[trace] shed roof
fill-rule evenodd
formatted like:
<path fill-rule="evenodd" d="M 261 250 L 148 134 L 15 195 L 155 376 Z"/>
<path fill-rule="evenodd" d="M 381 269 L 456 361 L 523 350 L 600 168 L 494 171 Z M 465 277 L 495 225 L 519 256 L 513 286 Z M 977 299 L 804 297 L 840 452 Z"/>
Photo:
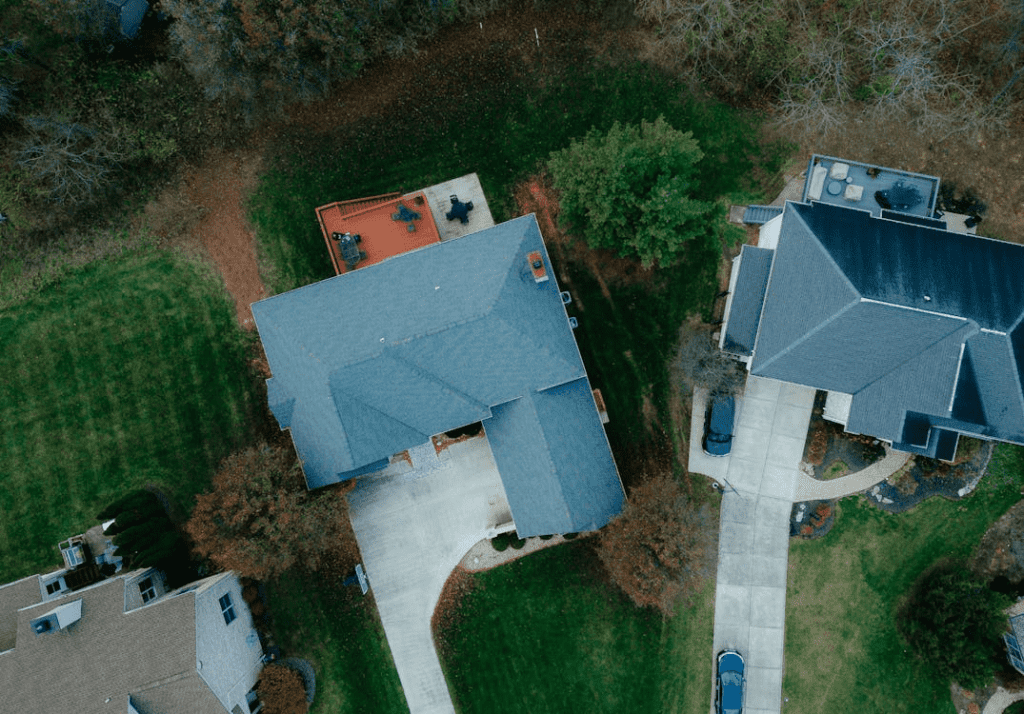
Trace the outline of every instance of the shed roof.
<path fill-rule="evenodd" d="M 731 353 L 746 356 L 752 355 L 763 304 L 774 251 L 766 249 L 745 245 L 741 248 L 739 272 L 731 300 L 728 320 L 723 342 L 723 349 Z"/>

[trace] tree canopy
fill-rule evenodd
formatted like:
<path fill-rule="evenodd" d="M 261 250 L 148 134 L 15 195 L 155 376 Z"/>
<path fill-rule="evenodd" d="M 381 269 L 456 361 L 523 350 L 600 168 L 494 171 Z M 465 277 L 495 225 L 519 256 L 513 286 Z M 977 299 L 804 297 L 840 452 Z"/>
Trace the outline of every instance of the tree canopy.
<path fill-rule="evenodd" d="M 948 678 L 969 689 L 979 688 L 991 682 L 997 669 L 997 656 L 1003 652 L 1000 638 L 1006 624 L 1005 610 L 1011 602 L 1009 597 L 994 591 L 959 563 L 947 562 L 934 567 L 922 574 L 914 584 L 905 603 L 898 612 L 898 628 L 905 639 L 925 661 L 929 663 L 941 677 Z"/>
<path fill-rule="evenodd" d="M 188 546 L 168 516 L 158 497 L 154 493 L 141 489 L 130 492 L 102 510 L 97 516 L 99 521 L 116 520 L 105 532 L 112 537 L 118 554 L 125 559 L 130 567 L 156 567 L 165 572 L 171 585 L 178 586 L 191 580 L 194 575 L 191 569 Z"/>
<path fill-rule="evenodd" d="M 197 504 L 185 529 L 193 540 L 196 552 L 219 566 L 256 579 L 270 578 L 296 565 L 315 571 L 327 563 L 354 564 L 358 552 L 348 519 L 347 506 L 340 488 L 330 487 L 311 492 L 307 490 L 293 449 L 262 444 L 227 457 L 213 480 L 213 491 L 197 497 Z"/>
<path fill-rule="evenodd" d="M 655 477 L 633 490 L 621 515 L 611 522 L 602 533 L 598 547 L 599 557 L 614 581 L 638 607 L 656 607 L 667 616 L 672 616 L 678 601 L 697 590 L 708 573 L 715 554 L 714 545 L 717 528 L 707 506 L 692 503 L 676 479 L 667 474 Z"/>
<path fill-rule="evenodd" d="M 581 140 L 574 140 L 569 147 L 551 154 L 548 165 L 555 186 L 560 192 L 561 221 L 569 228 L 579 231 L 591 247 L 612 249 L 624 257 L 638 257 L 645 266 L 670 264 L 679 256 L 687 241 L 711 234 L 713 220 L 720 214 L 716 203 L 695 199 L 698 164 L 704 156 L 691 132 L 678 131 L 660 117 L 653 123 L 644 121 L 638 126 L 615 123 L 606 134 L 593 129 Z"/>

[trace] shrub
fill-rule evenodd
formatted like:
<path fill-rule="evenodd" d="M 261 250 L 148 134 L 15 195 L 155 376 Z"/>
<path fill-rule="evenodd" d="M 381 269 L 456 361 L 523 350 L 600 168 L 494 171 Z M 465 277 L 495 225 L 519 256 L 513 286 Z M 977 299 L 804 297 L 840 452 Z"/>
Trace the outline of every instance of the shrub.
<path fill-rule="evenodd" d="M 211 560 L 218 566 L 257 579 L 267 579 L 297 564 L 314 571 L 329 562 L 340 567 L 357 560 L 358 550 L 350 524 L 343 489 L 331 486 L 312 492 L 307 490 L 293 450 L 261 444 L 227 458 L 214 478 L 213 492 L 198 496 L 194 512 L 186 527 L 198 554 Z"/>
<path fill-rule="evenodd" d="M 924 572 L 913 585 L 897 615 L 897 625 L 902 636 L 914 649 L 941 677 L 953 680 L 965 688 L 976 689 L 991 682 L 1000 663 L 995 658 L 1001 651 L 1000 638 L 1006 624 L 1004 610 L 1012 602 L 1008 596 L 991 590 L 960 563 L 943 562 Z"/>
<path fill-rule="evenodd" d="M 642 122 L 639 126 L 614 124 L 605 135 L 592 129 L 582 141 L 573 141 L 568 148 L 552 153 L 548 163 L 554 185 L 560 192 L 560 221 L 580 232 L 591 247 L 612 249 L 624 257 L 638 257 L 644 266 L 672 264 L 680 256 L 686 242 L 697 237 L 713 235 L 712 222 L 719 215 L 717 204 L 693 199 L 697 181 L 697 164 L 704 156 L 691 132 L 677 131 L 660 116 L 654 123 Z"/>
<path fill-rule="evenodd" d="M 286 666 L 276 664 L 272 664 L 265 667 L 261 673 L 257 686 L 257 692 L 260 700 L 264 706 L 264 714 L 305 714 L 308 710 L 304 681 L 300 673 Z"/>
<path fill-rule="evenodd" d="M 677 481 L 671 475 L 661 475 L 636 488 L 621 515 L 611 522 L 602 533 L 598 546 L 598 555 L 615 583 L 640 607 L 655 607 L 668 617 L 672 615 L 679 600 L 699 588 L 713 561 L 715 525 L 707 505 L 697 506 L 692 504 Z"/>

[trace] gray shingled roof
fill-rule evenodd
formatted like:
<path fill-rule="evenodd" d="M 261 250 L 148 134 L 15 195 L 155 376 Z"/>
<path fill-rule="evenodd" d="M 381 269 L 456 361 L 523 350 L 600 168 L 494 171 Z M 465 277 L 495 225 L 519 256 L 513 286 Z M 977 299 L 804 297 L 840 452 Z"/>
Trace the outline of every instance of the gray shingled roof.
<path fill-rule="evenodd" d="M 310 489 L 354 477 L 359 470 L 426 441 L 435 434 L 484 420 L 489 433 L 502 430 L 498 414 L 518 414 L 517 408 L 494 409 L 520 399 L 525 406 L 547 403 L 541 393 L 552 386 L 585 380 L 586 375 L 535 218 L 531 215 L 453 240 L 430 246 L 253 304 L 252 310 L 274 377 L 268 381 L 268 402 L 282 428 L 290 428 Z M 578 458 L 596 469 L 580 476 L 583 485 L 600 503 L 601 516 L 591 520 L 589 506 L 581 499 L 562 498 L 573 531 L 590 522 L 601 526 L 621 509 L 622 489 L 589 391 L 590 414 L 576 425 Z M 557 418 L 517 420 L 505 430 L 521 442 L 520 460 L 552 458 L 553 468 L 545 470 L 546 489 L 565 491 L 571 464 L 546 440 Z M 533 494 L 541 492 L 540 476 L 517 467 L 495 454 L 517 524 L 534 509 L 550 513 Z M 536 283 L 526 256 L 540 251 L 550 279 Z M 601 433 L 603 454 L 588 454 L 586 434 Z M 578 412 L 577 396 L 564 396 L 560 405 L 569 420 Z M 560 532 L 552 515 L 542 533 Z M 519 478 L 530 486 L 522 490 L 513 482 Z"/>
<path fill-rule="evenodd" d="M 728 319 L 722 347 L 729 353 L 748 356 L 752 354 L 771 267 L 773 254 L 772 250 L 745 245 L 741 248 L 739 272 L 731 299 Z"/>
<path fill-rule="evenodd" d="M 1024 442 L 1024 393 L 1021 388 L 1024 359 L 1024 331 L 1020 327 L 1024 306 L 1024 246 L 941 230 L 934 227 L 874 218 L 866 212 L 813 202 L 809 205 L 787 203 L 751 365 L 754 374 L 854 395 L 847 429 L 902 443 L 905 431 L 934 427 L 928 450 L 945 449 L 957 430 L 1015 442 Z M 904 422 L 907 412 L 926 416 Z"/>
<path fill-rule="evenodd" d="M 106 714 L 127 711 L 127 696 L 132 693 L 144 714 L 225 714 L 225 709 L 201 679 L 196 668 L 195 602 L 193 592 L 166 598 L 130 614 L 124 614 L 124 578 L 109 579 L 89 588 L 17 611 L 17 647 L 0 658 L 0 685 L 4 710 L 26 714 L 50 714 L 54 712 L 75 712 L 79 714 Z M 58 605 L 82 599 L 82 618 L 66 631 L 37 637 L 28 622 Z M 172 695 L 187 690 L 191 698 L 183 701 Z M 161 702 L 160 708 L 146 708 L 145 701 Z"/>

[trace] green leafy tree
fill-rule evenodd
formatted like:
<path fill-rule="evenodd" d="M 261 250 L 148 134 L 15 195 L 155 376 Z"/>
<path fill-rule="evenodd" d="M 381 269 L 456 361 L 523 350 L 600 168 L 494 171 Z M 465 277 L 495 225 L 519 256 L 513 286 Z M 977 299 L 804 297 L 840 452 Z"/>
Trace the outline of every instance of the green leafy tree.
<path fill-rule="evenodd" d="M 214 491 L 198 496 L 195 509 L 185 528 L 192 539 L 196 553 L 211 560 L 218 566 L 257 579 L 269 579 L 297 564 L 314 571 L 327 564 L 340 567 L 355 565 L 358 551 L 350 524 L 343 489 L 330 487 L 311 492 L 307 490 L 293 449 L 260 445 L 226 458 L 214 479 Z"/>
<path fill-rule="evenodd" d="M 574 140 L 568 148 L 552 153 L 548 165 L 555 187 L 560 191 L 561 223 L 580 232 L 591 247 L 612 249 L 622 256 L 637 256 L 645 266 L 671 263 L 680 255 L 687 241 L 712 234 L 714 221 L 721 211 L 716 204 L 695 198 L 698 164 L 704 156 L 691 132 L 677 131 L 660 116 L 654 123 L 642 122 L 640 126 L 614 124 L 605 135 L 592 129 L 582 141 Z"/>
<path fill-rule="evenodd" d="M 1009 597 L 992 590 L 958 562 L 945 562 L 923 573 L 914 584 L 907 599 L 897 614 L 898 628 L 902 635 L 918 654 L 941 676 L 952 680 L 969 689 L 978 688 L 992 682 L 1002 650 L 1000 639 L 1006 625 L 1005 610 L 1012 601 Z"/>

